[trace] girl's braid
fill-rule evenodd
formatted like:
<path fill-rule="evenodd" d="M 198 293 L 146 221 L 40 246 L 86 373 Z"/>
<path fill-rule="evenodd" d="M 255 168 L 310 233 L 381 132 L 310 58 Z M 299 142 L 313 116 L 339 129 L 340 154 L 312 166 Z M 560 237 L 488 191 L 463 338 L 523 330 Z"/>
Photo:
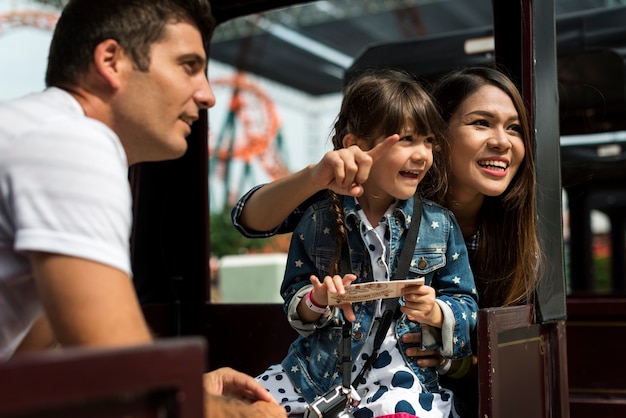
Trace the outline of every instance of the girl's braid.
<path fill-rule="evenodd" d="M 343 211 L 343 197 L 331 191 L 330 194 L 333 204 L 332 208 L 336 215 L 337 226 L 336 235 L 336 244 L 334 257 L 329 268 L 329 272 L 331 276 L 338 274 L 342 274 L 349 273 L 340 271 L 340 260 L 342 256 L 342 250 L 347 239 L 347 233 L 344 220 Z M 348 257 L 348 254 L 343 254 L 343 257 Z"/>
<path fill-rule="evenodd" d="M 347 273 L 341 271 L 340 261 L 342 256 L 342 250 L 347 240 L 347 233 L 345 225 L 343 210 L 343 196 L 339 195 L 335 192 L 329 191 L 333 204 L 332 208 L 336 216 L 336 222 L 337 226 L 336 233 L 336 242 L 335 253 L 329 269 L 330 276 L 337 274 Z M 346 116 L 346 112 L 340 112 L 334 126 L 334 134 L 332 140 L 335 149 L 339 149 L 343 147 L 342 140 L 344 136 L 348 133 L 348 121 Z M 344 254 L 343 257 L 348 257 L 348 254 Z"/>

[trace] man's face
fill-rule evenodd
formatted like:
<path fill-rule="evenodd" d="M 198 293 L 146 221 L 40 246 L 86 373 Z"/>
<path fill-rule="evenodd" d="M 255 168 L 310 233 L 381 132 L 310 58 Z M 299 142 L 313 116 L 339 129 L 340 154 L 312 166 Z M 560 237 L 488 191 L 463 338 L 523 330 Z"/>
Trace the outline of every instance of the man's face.
<path fill-rule="evenodd" d="M 200 34 L 195 26 L 187 22 L 177 22 L 166 25 L 164 38 L 152 45 L 150 53 L 150 65 L 148 73 L 133 69 L 129 74 L 113 106 L 116 117 L 116 129 L 125 147 L 130 165 L 142 161 L 155 161 L 178 158 L 184 154 L 187 148 L 186 138 L 191 132 L 191 124 L 198 119 L 200 110 L 211 107 L 215 104 L 215 98 L 205 73 L 206 58 Z"/>

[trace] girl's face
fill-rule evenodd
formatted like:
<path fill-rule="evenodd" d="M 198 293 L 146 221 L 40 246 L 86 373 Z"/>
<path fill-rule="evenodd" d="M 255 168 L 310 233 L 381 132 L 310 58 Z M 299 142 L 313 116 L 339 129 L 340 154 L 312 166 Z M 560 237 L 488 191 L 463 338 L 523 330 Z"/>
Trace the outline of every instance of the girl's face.
<path fill-rule="evenodd" d="M 399 142 L 395 144 L 384 154 L 374 161 L 368 180 L 364 184 L 365 194 L 374 197 L 388 199 L 390 203 L 397 199 L 404 200 L 409 198 L 415 194 L 417 186 L 433 163 L 433 147 L 434 137 L 430 135 L 425 136 L 418 134 L 412 124 L 408 124 L 399 134 L 400 138 Z M 380 137 L 376 142 L 383 141 L 384 137 Z"/>
<path fill-rule="evenodd" d="M 518 114 L 510 97 L 499 88 L 489 85 L 485 85 L 464 100 L 450 119 L 448 134 L 451 150 L 451 164 L 449 176 L 452 199 L 458 201 L 465 201 L 484 196 L 497 196 L 504 193 L 516 174 L 525 156 L 525 148 L 519 123 Z"/>

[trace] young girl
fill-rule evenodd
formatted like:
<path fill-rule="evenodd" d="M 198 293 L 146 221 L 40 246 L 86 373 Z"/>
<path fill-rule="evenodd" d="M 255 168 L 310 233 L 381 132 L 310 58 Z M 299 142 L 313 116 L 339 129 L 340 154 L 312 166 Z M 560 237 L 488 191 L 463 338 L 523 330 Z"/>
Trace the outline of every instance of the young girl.
<path fill-rule="evenodd" d="M 423 201 L 421 217 L 413 218 L 413 200 L 420 182 L 433 164 L 433 149 L 439 159 L 445 147 L 441 134 L 441 119 L 430 97 L 414 80 L 404 73 L 389 70 L 363 74 L 348 86 L 335 126 L 333 141 L 335 149 L 355 147 L 369 151 L 382 142 L 394 142 L 373 162 L 359 197 L 340 197 L 329 191 L 328 197 L 311 205 L 300 221 L 292 237 L 284 280 L 281 291 L 289 321 L 299 334 L 281 365 L 272 366 L 258 378 L 292 415 L 303 414 L 308 403 L 342 383 L 340 360 L 341 331 L 344 321 L 352 322 L 351 348 L 353 363 L 351 381 L 358 375 L 366 360 L 372 353 L 373 341 L 385 303 L 381 300 L 342 305 L 342 310 L 328 307 L 328 294 L 344 294 L 344 286 L 352 282 L 388 281 L 393 277 L 410 222 L 420 222 L 419 233 L 407 278 L 425 278 L 425 285 L 403 288 L 401 315 L 389 327 L 375 362 L 359 382 L 357 390 L 362 400 L 352 413 L 356 418 L 392 415 L 421 418 L 457 416 L 451 391 L 440 388 L 436 368 L 421 368 L 407 356 L 401 337 L 407 333 L 421 333 L 424 348 L 436 349 L 447 358 L 461 358 L 471 354 L 470 335 L 476 323 L 477 299 L 474 281 L 460 229 L 449 211 L 429 201 Z M 341 264 L 347 260 L 353 274 L 342 275 Z M 342 250 L 347 243 L 349 254 Z"/>

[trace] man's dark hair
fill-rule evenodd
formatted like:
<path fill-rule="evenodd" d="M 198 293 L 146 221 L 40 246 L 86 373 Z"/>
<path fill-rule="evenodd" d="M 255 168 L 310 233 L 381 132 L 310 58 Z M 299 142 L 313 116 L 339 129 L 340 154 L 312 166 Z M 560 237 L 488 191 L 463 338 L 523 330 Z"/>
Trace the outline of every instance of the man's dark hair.
<path fill-rule="evenodd" d="M 209 41 L 214 25 L 209 0 L 70 0 L 64 9 L 54 31 L 49 54 L 45 81 L 47 86 L 70 86 L 77 83 L 81 75 L 85 73 L 92 60 L 95 47 L 105 39 L 115 39 L 134 62 L 135 67 L 141 71 L 148 71 L 150 60 L 150 46 L 163 38 L 166 24 L 173 22 L 187 21 L 197 26 L 201 33 L 205 50 L 208 50 Z"/>

